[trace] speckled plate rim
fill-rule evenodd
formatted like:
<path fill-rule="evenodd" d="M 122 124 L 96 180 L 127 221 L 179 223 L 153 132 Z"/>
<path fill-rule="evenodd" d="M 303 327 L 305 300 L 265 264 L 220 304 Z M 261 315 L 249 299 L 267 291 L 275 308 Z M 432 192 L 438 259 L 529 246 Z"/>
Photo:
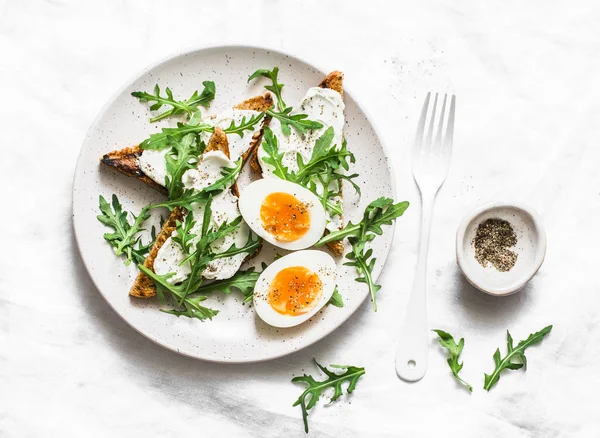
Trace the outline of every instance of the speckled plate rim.
<path fill-rule="evenodd" d="M 95 131 L 107 110 L 116 102 L 121 94 L 133 83 L 148 71 L 156 68 L 170 61 L 175 58 L 215 49 L 235 49 L 262 50 L 289 57 L 303 63 L 324 74 L 327 70 L 301 57 L 294 55 L 279 48 L 275 48 L 270 46 L 231 42 L 227 43 L 195 46 L 190 46 L 184 49 L 172 53 L 145 67 L 129 77 L 111 96 L 101 108 L 87 130 L 78 158 L 73 178 L 72 197 L 72 214 L 73 228 L 78 250 L 82 261 L 94 285 L 111 308 L 116 313 L 134 330 L 153 342 L 177 354 L 213 363 L 228 364 L 255 363 L 268 361 L 284 357 L 308 347 L 323 339 L 340 327 L 358 310 L 359 306 L 344 315 L 337 325 L 325 329 L 318 338 L 303 343 L 298 349 L 286 351 L 259 358 L 238 360 L 227 360 L 194 354 L 188 354 L 142 330 L 136 326 L 114 306 L 98 285 L 83 254 L 80 241 L 78 236 L 79 222 L 75 213 L 75 190 L 84 152 L 84 146 L 90 139 L 91 134 Z M 366 120 L 371 126 L 386 159 L 386 164 L 391 186 L 392 199 L 397 200 L 396 178 L 391 162 L 389 149 L 383 140 L 378 127 L 371 115 L 359 101 L 348 86 L 344 83 L 344 93 L 350 96 L 364 115 Z M 378 279 L 386 265 L 392 245 L 385 247 L 381 272 L 374 276 L 374 282 Z M 396 225 L 395 222 L 388 228 L 389 239 L 393 244 Z M 362 302 L 366 300 L 370 295 L 366 294 Z"/>

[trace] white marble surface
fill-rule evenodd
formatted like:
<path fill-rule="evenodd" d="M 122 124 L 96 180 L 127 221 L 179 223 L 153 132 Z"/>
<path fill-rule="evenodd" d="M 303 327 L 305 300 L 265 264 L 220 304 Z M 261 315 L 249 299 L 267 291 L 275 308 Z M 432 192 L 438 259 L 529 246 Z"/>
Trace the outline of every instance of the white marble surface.
<path fill-rule="evenodd" d="M 600 6 L 595 2 L 512 1 L 502 2 L 460 1 L 354 2 L 218 1 L 0 1 L 0 146 L 0 182 L 6 195 L 0 225 L 5 232 L 0 259 L 0 437 L 76 436 L 304 436 L 300 411 L 291 405 L 303 389 L 288 382 L 292 376 L 313 370 L 312 356 L 323 362 L 365 365 L 367 372 L 353 396 L 326 408 L 322 402 L 310 415 L 311 436 L 476 437 L 594 437 L 599 435 L 600 288 L 597 276 L 600 169 L 600 57 Z M 109 96 L 141 67 L 182 48 L 228 41 L 273 45 L 329 68 L 344 70 L 348 86 L 370 112 L 392 152 L 400 195 L 414 203 L 397 228 L 395 247 L 383 276 L 377 315 L 367 303 L 334 334 L 306 350 L 273 362 L 243 366 L 213 365 L 178 356 L 155 345 L 130 329 L 106 304 L 87 276 L 74 242 L 71 223 L 72 174 L 86 129 Z M 418 196 L 409 169 L 408 152 L 423 94 L 427 89 L 452 90 L 459 97 L 453 165 L 436 207 L 429 270 L 429 324 L 466 338 L 464 377 L 476 387 L 472 396 L 453 382 L 443 354 L 432 337 L 429 373 L 422 382 L 409 385 L 395 378 L 392 347 L 413 277 L 418 231 Z M 548 254 L 541 271 L 521 294 L 500 299 L 482 295 L 464 282 L 454 261 L 454 233 L 464 212 L 483 203 L 500 199 L 521 201 L 535 207 L 544 219 L 548 235 Z M 482 390 L 483 373 L 491 371 L 493 350 L 504 346 L 507 327 L 518 340 L 551 322 L 555 328 L 543 344 L 530 350 L 528 370 L 507 373 L 489 394 Z"/>

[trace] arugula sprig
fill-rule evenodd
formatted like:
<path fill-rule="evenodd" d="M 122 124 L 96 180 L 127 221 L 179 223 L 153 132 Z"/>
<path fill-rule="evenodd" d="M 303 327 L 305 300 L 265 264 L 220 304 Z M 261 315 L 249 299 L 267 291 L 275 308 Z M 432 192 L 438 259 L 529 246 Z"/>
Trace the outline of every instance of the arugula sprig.
<path fill-rule="evenodd" d="M 292 114 L 292 108 L 288 107 L 281 111 L 277 112 L 270 109 L 266 111 L 266 114 L 277 119 L 280 123 L 282 132 L 288 137 L 291 133 L 291 126 L 300 133 L 304 134 L 309 130 L 318 129 L 324 126 L 318 121 L 309 120 L 307 114 Z"/>
<path fill-rule="evenodd" d="M 132 214 L 133 222 L 130 222 L 128 218 L 128 212 L 123 210 L 122 206 L 115 194 L 112 194 L 112 205 L 108 203 L 104 197 L 100 194 L 99 201 L 99 206 L 101 214 L 96 217 L 103 224 L 114 229 L 113 233 L 105 233 L 104 238 L 115 250 L 117 256 L 124 254 L 126 258 L 125 264 L 128 265 L 133 261 L 137 263 L 143 262 L 152 243 L 145 245 L 141 244 L 141 237 L 137 234 L 143 230 L 142 225 L 150 216 L 147 210 L 143 209 L 138 216 Z"/>
<path fill-rule="evenodd" d="M 347 150 L 346 142 L 344 141 L 341 150 L 331 146 L 334 135 L 333 127 L 329 127 L 315 143 L 311 157 L 306 163 L 301 155 L 297 153 L 296 160 L 299 170 L 293 171 L 283 164 L 284 153 L 279 151 L 278 139 L 269 128 L 265 126 L 262 145 L 266 154 L 263 161 L 272 166 L 274 175 L 282 179 L 293 182 L 308 188 L 320 199 L 323 205 L 333 216 L 342 214 L 341 206 L 333 200 L 341 196 L 341 184 L 344 180 L 350 182 L 360 195 L 360 188 L 353 180 L 359 174 L 343 175 L 340 170 L 349 170 L 349 164 L 356 162 L 353 154 Z"/>
<path fill-rule="evenodd" d="M 256 124 L 260 122 L 264 117 L 266 113 L 262 112 L 252 116 L 247 119 L 244 115 L 238 126 L 234 123 L 236 122 L 232 120 L 231 124 L 227 128 L 223 129 L 226 134 L 236 134 L 243 138 L 245 131 L 254 131 Z"/>
<path fill-rule="evenodd" d="M 330 305 L 340 308 L 344 307 L 343 297 L 342 296 L 339 292 L 336 285 L 336 287 L 330 299 L 327 304 Z"/>
<path fill-rule="evenodd" d="M 343 393 L 342 383 L 348 383 L 347 390 L 347 394 L 352 393 L 355 389 L 358 381 L 361 376 L 365 374 L 365 369 L 361 367 L 338 365 L 330 365 L 330 367 L 338 369 L 345 370 L 342 374 L 338 374 L 321 365 L 313 358 L 314 362 L 321 371 L 327 375 L 327 379 L 321 381 L 317 381 L 310 375 L 297 376 L 292 379 L 293 383 L 300 382 L 305 383 L 309 386 L 300 396 L 296 401 L 293 406 L 301 405 L 305 432 L 308 433 L 308 411 L 314 407 L 325 389 L 334 388 L 334 393 L 329 402 L 334 403 Z"/>
<path fill-rule="evenodd" d="M 292 107 L 287 107 L 283 99 L 281 94 L 284 84 L 279 84 L 278 79 L 279 67 L 274 67 L 273 70 L 263 69 L 258 69 L 248 78 L 248 82 L 261 76 L 271 80 L 272 84 L 264 87 L 275 94 L 277 101 L 277 111 L 270 109 L 266 111 L 266 114 L 280 121 L 282 132 L 287 136 L 291 135 L 291 126 L 300 133 L 304 134 L 309 130 L 322 128 L 323 126 L 320 122 L 309 120 L 307 114 L 292 114 Z"/>
<path fill-rule="evenodd" d="M 160 133 L 151 134 L 149 138 L 140 143 L 141 150 L 162 150 L 172 146 L 173 142 L 179 140 L 192 133 L 198 137 L 202 132 L 210 133 L 214 133 L 214 126 L 202 121 L 201 112 L 195 112 L 187 123 L 178 122 L 177 127 L 171 128 L 162 128 Z M 245 115 L 237 126 L 234 121 L 223 131 L 227 134 L 236 134 L 243 137 L 245 131 L 253 131 L 255 127 L 263 118 L 265 113 L 259 113 L 246 119 Z M 203 143 L 197 138 L 198 145 Z M 203 149 L 199 151 L 202 153 Z"/>
<path fill-rule="evenodd" d="M 436 329 L 434 331 L 440 337 L 439 342 L 441 346 L 448 350 L 450 357 L 446 360 L 456 380 L 463 384 L 471 393 L 473 390 L 472 386 L 461 378 L 458 373 L 463 369 L 463 363 L 459 363 L 459 358 L 464 347 L 464 338 L 461 338 L 457 345 L 452 335 L 442 330 Z"/>
<path fill-rule="evenodd" d="M 527 360 L 525 354 L 525 350 L 530 346 L 539 343 L 554 327 L 550 325 L 535 333 L 531 334 L 524 340 L 518 343 L 516 347 L 512 345 L 514 340 L 507 329 L 507 352 L 506 356 L 502 358 L 499 349 L 496 350 L 493 356 L 495 367 L 494 371 L 489 375 L 484 373 L 484 389 L 488 391 L 497 383 L 500 377 L 500 374 L 504 369 L 517 370 L 527 366 Z"/>
<path fill-rule="evenodd" d="M 150 122 L 155 122 L 168 117 L 186 113 L 190 118 L 199 106 L 207 107 L 214 98 L 216 89 L 214 81 L 203 81 L 204 88 L 200 94 L 196 89 L 189 99 L 183 101 L 179 101 L 174 98 L 171 90 L 168 86 L 165 90 L 166 97 L 160 96 L 160 87 L 156 84 L 152 94 L 141 91 L 132 92 L 131 95 L 137 98 L 142 102 L 155 103 L 150 106 L 150 111 L 157 111 L 165 105 L 173 107 L 172 108 L 150 119 Z"/>
<path fill-rule="evenodd" d="M 200 111 L 196 111 L 192 115 L 190 119 L 187 123 L 178 122 L 176 128 L 162 128 L 160 133 L 151 134 L 149 138 L 140 143 L 140 148 L 143 150 L 162 150 L 172 146 L 173 141 L 181 140 L 184 137 L 189 134 L 195 134 L 196 136 L 203 132 L 213 132 L 214 130 L 213 126 L 209 125 L 208 123 L 202 122 L 202 117 Z"/>
<path fill-rule="evenodd" d="M 201 152 L 205 149 L 204 145 L 198 147 L 198 143 L 195 134 L 187 134 L 181 140 L 171 139 L 172 149 L 165 155 L 167 174 L 165 181 L 165 185 L 168 191 L 168 195 L 169 199 L 178 199 L 182 194 L 184 189 L 182 181 L 183 174 L 187 171 L 196 167 Z"/>
<path fill-rule="evenodd" d="M 171 211 L 178 207 L 182 207 L 188 210 L 192 210 L 192 204 L 206 201 L 209 195 L 214 195 L 232 186 L 241 171 L 243 162 L 241 157 L 232 168 L 226 168 L 222 169 L 220 178 L 210 185 L 199 190 L 191 189 L 185 189 L 179 197 L 159 203 L 149 205 L 145 208 L 151 209 L 160 208 L 167 208 Z"/>
<path fill-rule="evenodd" d="M 279 84 L 278 79 L 279 68 L 274 66 L 273 70 L 264 69 L 260 69 L 256 70 L 253 74 L 249 76 L 248 81 L 249 82 L 252 80 L 261 76 L 271 80 L 272 84 L 265 86 L 265 89 L 274 93 L 277 99 L 277 103 L 279 111 L 283 111 L 286 109 L 286 105 L 282 97 L 281 92 L 285 84 Z"/>
<path fill-rule="evenodd" d="M 347 237 L 352 247 L 350 252 L 345 256 L 349 261 L 344 265 L 356 267 L 359 274 L 355 281 L 367 284 L 375 312 L 377 310 L 376 303 L 376 293 L 382 287 L 373 280 L 372 274 L 376 260 L 373 256 L 373 249 L 366 249 L 366 244 L 383 233 L 382 226 L 392 224 L 394 220 L 402 215 L 409 205 L 407 201 L 394 204 L 393 199 L 382 197 L 370 203 L 365 210 L 362 220 L 354 225 L 351 221 L 341 230 L 330 233 L 319 240 L 315 245 L 319 247 L 329 242 L 338 241 Z"/>
<path fill-rule="evenodd" d="M 204 285 L 197 289 L 196 293 L 206 294 L 212 292 L 218 291 L 226 294 L 230 294 L 235 290 L 241 292 L 244 298 L 243 303 L 247 303 L 252 302 L 255 285 L 261 273 L 256 271 L 257 270 L 253 267 L 246 270 L 240 270 L 232 277 L 228 279 L 218 280 L 212 282 Z M 267 266 L 263 262 L 262 270 Z"/>
<path fill-rule="evenodd" d="M 212 260 L 229 257 L 241 253 L 252 253 L 261 245 L 261 241 L 250 233 L 248 240 L 243 246 L 238 247 L 234 244 L 224 252 L 216 254 L 212 251 L 211 244 L 235 230 L 241 224 L 241 216 L 231 222 L 223 224 L 216 229 L 211 229 L 210 225 L 212 196 L 208 196 L 204 206 L 203 221 L 199 238 L 195 244 L 194 251 L 185 258 L 181 264 L 189 263 L 190 273 L 184 281 L 178 284 L 171 284 L 168 280 L 175 274 L 171 273 L 160 275 L 140 264 L 138 266 L 140 270 L 154 281 L 157 288 L 157 294 L 162 304 L 166 303 L 165 292 L 169 292 L 176 303 L 177 308 L 163 311 L 180 316 L 202 319 L 210 319 L 217 314 L 217 311 L 201 306 L 200 303 L 205 300 L 206 296 L 197 294 L 204 281 L 202 275 L 204 270 Z"/>
<path fill-rule="evenodd" d="M 183 251 L 184 255 L 189 255 L 191 251 L 192 242 L 197 235 L 191 232 L 196 222 L 193 215 L 188 213 L 185 217 L 184 221 L 182 222 L 178 220 L 176 222 L 176 234 L 172 238 L 172 240 L 179 244 Z"/>
<path fill-rule="evenodd" d="M 165 292 L 169 292 L 177 303 L 182 302 L 182 305 L 174 309 L 160 309 L 160 311 L 178 316 L 185 316 L 191 318 L 196 318 L 200 320 L 211 319 L 218 314 L 218 310 L 202 306 L 200 303 L 208 298 L 203 295 L 191 295 L 185 296 L 185 283 L 174 285 L 167 282 L 175 273 L 160 275 L 155 273 L 141 264 L 138 267 L 140 271 L 153 280 L 156 287 L 158 297 L 161 304 L 166 304 Z"/>

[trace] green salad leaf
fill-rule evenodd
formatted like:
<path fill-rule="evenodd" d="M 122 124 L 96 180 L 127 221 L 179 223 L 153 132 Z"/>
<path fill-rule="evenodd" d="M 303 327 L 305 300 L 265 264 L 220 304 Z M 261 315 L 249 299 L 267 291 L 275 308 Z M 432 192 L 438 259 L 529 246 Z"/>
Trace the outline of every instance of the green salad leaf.
<path fill-rule="evenodd" d="M 334 393 L 330 400 L 330 403 L 335 402 L 343 393 L 342 383 L 348 383 L 347 390 L 347 394 L 352 393 L 356 387 L 358 381 L 361 376 L 365 374 L 365 369 L 360 367 L 337 365 L 330 365 L 330 367 L 338 369 L 345 370 L 342 374 L 338 374 L 320 365 L 317 361 L 313 359 L 318 368 L 328 377 L 322 381 L 317 381 L 310 375 L 296 376 L 291 381 L 295 383 L 300 382 L 309 385 L 306 389 L 295 402 L 293 406 L 301 405 L 305 432 L 308 433 L 308 411 L 314 407 L 325 389 L 334 388 Z"/>
<path fill-rule="evenodd" d="M 188 170 L 195 168 L 202 150 L 204 150 L 204 145 L 198 148 L 196 136 L 193 134 L 188 134 L 180 140 L 176 139 L 171 139 L 172 149 L 165 155 L 167 174 L 165 181 L 165 185 L 168 191 L 169 199 L 178 199 L 182 194 L 184 189 L 182 181 L 183 174 Z"/>
<path fill-rule="evenodd" d="M 238 126 L 234 123 L 236 122 L 232 120 L 230 126 L 224 129 L 225 134 L 236 134 L 243 138 L 245 131 L 254 131 L 256 124 L 262 121 L 265 115 L 266 114 L 261 112 L 248 118 L 244 115 Z"/>
<path fill-rule="evenodd" d="M 284 153 L 279 151 L 279 146 L 277 138 L 269 128 L 265 126 L 262 145 L 266 154 L 263 161 L 272 166 L 274 175 L 282 179 L 296 183 L 311 190 L 320 200 L 323 206 L 333 216 L 342 214 L 342 208 L 339 202 L 335 202 L 336 197 L 341 198 L 342 181 L 349 181 L 360 194 L 360 188 L 353 181 L 359 174 L 343 175 L 340 170 L 349 170 L 349 164 L 355 162 L 354 155 L 347 150 L 345 140 L 340 150 L 331 146 L 334 135 L 333 127 L 329 127 L 316 142 L 310 159 L 305 163 L 301 155 L 297 153 L 296 160 L 299 169 L 294 172 L 283 164 Z"/>
<path fill-rule="evenodd" d="M 141 228 L 145 221 L 150 216 L 147 209 L 143 209 L 138 216 L 131 214 L 133 222 L 128 219 L 128 212 L 123 210 L 122 206 L 115 194 L 112 194 L 112 204 L 109 204 L 104 197 L 100 195 L 99 200 L 99 206 L 101 214 L 97 216 L 97 219 L 106 226 L 113 228 L 113 233 L 104 233 L 104 238 L 115 250 L 117 256 L 124 254 L 126 257 L 125 265 L 129 265 L 133 260 L 136 264 L 144 261 L 147 253 L 152 244 L 142 245 L 140 236 L 137 234 L 145 229 Z"/>
<path fill-rule="evenodd" d="M 158 84 L 154 86 L 153 94 L 145 92 L 139 91 L 132 92 L 131 95 L 137 98 L 142 102 L 155 103 L 150 106 L 150 111 L 157 111 L 163 107 L 163 105 L 172 106 L 170 109 L 150 119 L 151 123 L 174 115 L 187 114 L 189 118 L 197 110 L 199 106 L 207 107 L 214 98 L 216 89 L 214 81 L 203 81 L 204 88 L 200 94 L 196 89 L 189 99 L 183 101 L 179 101 L 174 98 L 171 89 L 167 87 L 165 90 L 166 96 L 161 96 Z"/>
<path fill-rule="evenodd" d="M 244 297 L 243 303 L 247 303 L 251 302 L 253 298 L 253 294 L 256 282 L 262 272 L 257 272 L 255 268 L 250 268 L 246 270 L 240 270 L 232 277 L 228 279 L 218 280 L 212 282 L 204 285 L 197 289 L 196 293 L 206 294 L 211 292 L 218 291 L 226 294 L 230 294 L 235 290 L 241 292 Z M 263 271 L 265 267 L 263 263 Z"/>
<path fill-rule="evenodd" d="M 260 69 L 256 70 L 253 74 L 248 77 L 248 82 L 261 76 L 270 79 L 273 84 L 269 86 L 265 86 L 265 89 L 275 94 L 279 111 L 283 111 L 286 109 L 286 105 L 282 97 L 281 91 L 285 85 L 278 82 L 278 78 L 279 68 L 274 66 L 273 70 L 264 69 Z"/>
<path fill-rule="evenodd" d="M 270 109 L 266 111 L 266 114 L 278 120 L 281 125 L 282 132 L 288 137 L 291 133 L 291 126 L 301 134 L 305 134 L 309 130 L 322 128 L 324 126 L 317 121 L 309 120 L 307 114 L 292 114 L 292 107 L 287 107 L 282 97 L 282 90 L 285 85 L 278 82 L 279 67 L 274 67 L 273 70 L 263 69 L 258 69 L 248 78 L 248 82 L 259 77 L 264 77 L 270 79 L 273 84 L 265 86 L 265 88 L 275 94 L 277 101 L 277 110 Z"/>
<path fill-rule="evenodd" d="M 344 307 L 344 304 L 342 295 L 341 295 L 336 287 L 330 299 L 327 304 L 340 308 Z"/>
<path fill-rule="evenodd" d="M 406 201 L 394 204 L 393 199 L 382 197 L 370 203 L 365 210 L 362 221 L 355 224 L 350 222 L 341 230 L 332 232 L 320 239 L 314 246 L 319 247 L 329 242 L 338 241 L 347 237 L 352 247 L 350 252 L 345 256 L 349 261 L 344 265 L 356 267 L 359 274 L 355 281 L 367 284 L 375 312 L 377 310 L 376 303 L 376 293 L 382 287 L 373 280 L 372 274 L 376 260 L 372 257 L 373 253 L 372 249 L 367 249 L 366 244 L 383 233 L 382 226 L 392 224 L 394 220 L 402 215 L 410 204 Z"/>
<path fill-rule="evenodd" d="M 507 329 L 507 356 L 501 357 L 499 348 L 496 350 L 493 356 L 495 367 L 494 371 L 490 374 L 484 374 L 484 389 L 488 391 L 497 383 L 500 377 L 500 374 L 504 369 L 517 370 L 527 366 L 527 360 L 525 354 L 525 349 L 540 342 L 552 330 L 553 326 L 549 325 L 541 330 L 528 336 L 528 338 L 518 343 L 515 348 L 512 337 Z"/>
<path fill-rule="evenodd" d="M 434 331 L 440 337 L 439 342 L 441 346 L 448 350 L 450 357 L 446 360 L 455 378 L 467 388 L 471 393 L 473 390 L 472 386 L 462 379 L 458 373 L 463 369 L 463 363 L 459 363 L 459 358 L 464 347 L 464 338 L 461 338 L 457 345 L 452 335 L 442 330 L 436 329 Z"/>
<path fill-rule="evenodd" d="M 300 133 L 304 134 L 309 130 L 322 128 L 323 126 L 320 122 L 309 120 L 307 114 L 291 114 L 293 108 L 289 107 L 279 111 L 267 110 L 266 114 L 276 119 L 280 122 L 282 132 L 288 137 L 291 133 L 291 126 Z"/>

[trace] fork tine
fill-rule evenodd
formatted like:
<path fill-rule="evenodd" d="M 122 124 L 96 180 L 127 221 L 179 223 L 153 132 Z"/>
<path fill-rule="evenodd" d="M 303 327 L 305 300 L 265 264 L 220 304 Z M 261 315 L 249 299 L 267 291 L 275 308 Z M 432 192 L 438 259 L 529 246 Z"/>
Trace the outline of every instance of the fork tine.
<path fill-rule="evenodd" d="M 440 119 L 438 125 L 435 139 L 433 149 L 434 153 L 442 153 L 442 133 L 444 122 L 446 118 L 445 114 L 446 110 L 447 94 L 444 94 L 444 97 L 440 114 Z M 448 122 L 446 120 L 446 127 Z"/>
<path fill-rule="evenodd" d="M 455 112 L 456 98 L 453 94 L 450 105 L 449 115 L 447 125 L 446 134 L 444 140 L 444 153 L 451 152 L 453 141 L 454 128 Z"/>
<path fill-rule="evenodd" d="M 437 106 L 438 98 L 438 93 L 436 93 L 431 114 L 426 141 L 424 148 L 427 148 L 429 153 L 433 153 L 432 152 L 433 143 L 432 145 L 433 130 L 436 117 Z"/>
<path fill-rule="evenodd" d="M 423 141 L 424 130 L 426 118 L 431 92 L 428 93 L 424 102 L 421 113 L 417 129 L 414 145 L 415 149 L 417 148 L 421 149 Z"/>

